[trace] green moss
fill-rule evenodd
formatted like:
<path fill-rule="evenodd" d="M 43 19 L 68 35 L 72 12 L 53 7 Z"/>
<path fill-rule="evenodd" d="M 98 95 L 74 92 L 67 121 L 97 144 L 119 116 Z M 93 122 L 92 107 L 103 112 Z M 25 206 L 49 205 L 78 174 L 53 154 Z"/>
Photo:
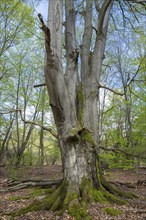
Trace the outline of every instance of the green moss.
<path fill-rule="evenodd" d="M 94 219 L 90 216 L 86 216 L 85 219 L 86 220 L 92 220 Z"/>
<path fill-rule="evenodd" d="M 128 203 L 125 200 L 121 199 L 109 192 L 103 187 L 101 185 L 100 190 L 97 190 L 97 189 L 93 187 L 92 182 L 86 178 L 83 178 L 81 186 L 82 199 L 85 203 L 86 205 L 88 202 L 92 203 L 96 202 L 109 203 L 113 203 L 121 205 L 124 205 Z M 107 186 L 110 187 L 110 184 Z M 88 194 L 87 192 L 88 189 Z"/>
<path fill-rule="evenodd" d="M 13 196 L 8 199 L 11 201 L 20 201 L 18 200 L 22 201 L 20 200 L 26 200 L 27 198 L 27 200 L 31 198 L 31 196 L 26 196 L 22 197 L 18 196 Z"/>
<path fill-rule="evenodd" d="M 94 189 L 93 190 L 93 197 L 96 202 L 100 202 L 107 203 L 108 202 L 106 198 L 104 197 L 102 192 L 98 190 Z"/>
<path fill-rule="evenodd" d="M 54 211 L 58 209 L 60 209 L 60 211 L 63 207 L 63 202 L 65 198 L 66 195 L 67 183 L 68 182 L 64 181 L 63 182 L 53 193 L 49 195 L 47 194 L 42 200 L 38 201 L 36 201 L 28 206 L 19 210 L 16 212 L 12 212 L 9 214 L 11 217 L 11 219 L 14 219 L 15 216 L 19 216 L 28 212 L 43 210 L 50 210 Z M 38 196 L 39 192 L 39 190 L 37 193 Z"/>
<path fill-rule="evenodd" d="M 74 193 L 68 192 L 65 198 L 64 202 L 64 206 L 67 206 L 70 202 L 70 201 L 74 200 L 78 198 L 78 194 L 76 193 Z"/>
<path fill-rule="evenodd" d="M 86 178 L 85 177 L 82 181 L 81 187 L 82 197 L 82 198 L 86 205 L 89 201 L 91 203 L 95 202 L 110 203 L 115 203 L 121 205 L 127 204 L 127 202 L 115 196 L 104 189 L 103 187 L 98 190 L 97 189 L 93 187 L 92 182 Z M 87 190 L 88 188 L 88 192 L 87 194 Z"/>
<path fill-rule="evenodd" d="M 110 203 L 115 203 L 120 205 L 127 204 L 127 202 L 119 198 L 116 196 L 112 194 L 121 195 L 118 191 L 116 191 L 114 187 L 109 184 L 100 174 L 99 177 L 102 182 L 100 188 L 101 189 L 96 189 L 93 185 L 92 180 L 85 177 L 82 180 L 79 191 L 80 191 L 80 196 L 77 191 L 75 193 L 71 186 L 70 188 L 67 181 L 63 181 L 61 185 L 51 193 L 47 190 L 38 189 L 32 193 L 37 197 L 43 193 L 46 197 L 38 201 L 39 200 L 36 201 L 32 204 L 27 207 L 20 210 L 17 212 L 10 213 L 13 220 L 15 216 L 19 216 L 28 212 L 42 210 L 46 210 L 57 211 L 57 215 L 61 215 L 67 208 L 70 215 L 75 217 L 75 219 L 79 220 L 84 219 L 88 220 L 92 219 L 92 217 L 88 215 L 87 211 L 88 207 L 88 203 L 89 204 L 97 202 Z M 107 212 L 112 213 L 110 209 L 107 209 Z M 117 215 L 117 213 L 114 209 L 114 213 L 116 213 Z"/>
<path fill-rule="evenodd" d="M 70 132 L 72 135 L 78 135 L 78 128 L 74 127 L 76 128 L 72 128 Z"/>
<path fill-rule="evenodd" d="M 105 197 L 108 202 L 120 205 L 126 205 L 127 203 L 127 202 L 115 196 L 107 191 L 104 191 L 102 192 L 104 197 Z"/>
<path fill-rule="evenodd" d="M 35 197 L 39 196 L 43 194 L 44 194 L 43 190 L 39 188 L 40 189 L 37 189 L 33 190 L 30 194 L 30 196 Z"/>
<path fill-rule="evenodd" d="M 17 196 L 13 196 L 8 199 L 11 201 L 17 201 L 23 199 L 21 197 Z"/>
<path fill-rule="evenodd" d="M 137 198 L 138 196 L 133 193 L 129 192 L 126 192 L 118 188 L 113 186 L 107 182 L 104 178 L 100 176 L 101 182 L 104 188 L 112 194 L 119 196 L 121 196 L 123 198 L 132 199 L 133 198 Z"/>
<path fill-rule="evenodd" d="M 93 139 L 92 133 L 86 129 L 82 132 L 82 136 L 84 140 L 85 140 L 92 145 L 95 146 L 95 143 Z"/>
<path fill-rule="evenodd" d="M 123 214 L 123 211 L 119 210 L 120 209 L 116 209 L 109 207 L 105 207 L 107 208 L 101 209 L 108 214 L 112 215 L 113 216 L 117 216 Z"/>
<path fill-rule="evenodd" d="M 84 209 L 79 203 L 77 199 L 76 201 L 75 201 L 70 205 L 68 209 L 68 213 L 72 216 L 74 216 L 76 220 L 87 219 L 89 219 L 90 216 L 88 215 L 87 210 L 88 209 Z"/>
<path fill-rule="evenodd" d="M 81 189 L 82 199 L 83 202 L 86 206 L 87 209 L 87 203 L 90 202 L 88 203 L 101 202 L 106 203 L 108 202 L 104 196 L 101 190 L 98 190 L 94 187 L 93 186 L 92 181 L 87 179 L 88 178 L 83 178 L 81 185 Z M 87 192 L 88 190 L 88 194 Z"/>
<path fill-rule="evenodd" d="M 79 121 L 81 124 L 82 126 L 83 124 L 83 116 L 84 102 L 84 96 L 82 87 L 81 85 L 78 89 L 77 95 L 78 99 L 78 107 L 79 105 L 78 113 L 78 117 Z"/>

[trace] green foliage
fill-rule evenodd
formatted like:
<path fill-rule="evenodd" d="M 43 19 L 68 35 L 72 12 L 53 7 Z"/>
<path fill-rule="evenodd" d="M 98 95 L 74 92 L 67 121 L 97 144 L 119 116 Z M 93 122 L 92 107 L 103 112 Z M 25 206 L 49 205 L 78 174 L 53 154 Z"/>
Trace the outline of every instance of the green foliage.
<path fill-rule="evenodd" d="M 13 0 L 4 0 L 4 1 L 0 3 L 0 9 L 2 17 L 1 18 L 0 30 L 2 33 L 2 40 L 4 36 L 9 39 L 9 41 L 5 43 L 9 44 L 11 40 L 16 43 L 20 42 L 20 36 L 26 38 L 31 37 L 30 29 L 33 30 L 34 26 L 34 20 L 32 12 L 33 12 L 32 8 L 28 6 L 21 1 Z M 5 29 L 5 33 L 4 34 L 3 29 Z"/>

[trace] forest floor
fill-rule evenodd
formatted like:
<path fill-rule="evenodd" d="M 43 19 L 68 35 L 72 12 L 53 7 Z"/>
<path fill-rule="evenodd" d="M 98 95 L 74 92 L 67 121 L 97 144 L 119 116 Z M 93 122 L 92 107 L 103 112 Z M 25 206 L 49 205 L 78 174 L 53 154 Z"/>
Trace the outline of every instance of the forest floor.
<path fill-rule="evenodd" d="M 107 204 L 97 203 L 93 205 L 88 209 L 88 213 L 91 215 L 94 220 L 146 220 L 146 175 L 144 174 L 145 170 L 142 170 L 141 173 L 137 174 L 133 171 L 129 170 L 108 170 L 105 174 L 106 178 L 110 181 L 115 183 L 127 191 L 130 191 L 138 195 L 138 198 L 129 201 L 128 205 L 111 205 Z M 62 178 L 62 167 L 58 165 L 48 165 L 44 167 L 44 173 L 40 174 L 40 167 L 23 167 L 16 171 L 12 169 L 7 169 L 3 167 L 0 168 L 0 191 L 7 188 L 9 180 L 8 178 L 28 179 L 58 179 Z M 18 210 L 30 204 L 40 196 L 36 193 L 38 189 L 31 187 L 33 188 L 22 189 L 17 191 L 7 192 L 0 192 L 0 220 L 8 220 L 11 218 L 3 213 L 5 212 L 9 212 Z M 37 212 L 33 212 L 25 214 L 15 218 L 17 220 L 49 220 L 53 219 L 60 220 L 74 220 L 76 219 L 68 215 L 67 210 L 61 218 L 54 213 L 49 211 L 39 211 Z M 123 211 L 122 215 L 114 216 L 110 215 L 104 212 L 104 208 L 111 207 Z"/>

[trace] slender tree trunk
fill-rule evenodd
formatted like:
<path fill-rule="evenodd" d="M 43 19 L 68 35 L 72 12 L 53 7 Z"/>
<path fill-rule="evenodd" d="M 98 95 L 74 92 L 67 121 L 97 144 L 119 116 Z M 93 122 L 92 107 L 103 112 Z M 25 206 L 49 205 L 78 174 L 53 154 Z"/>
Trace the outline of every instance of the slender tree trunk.
<path fill-rule="evenodd" d="M 16 149 L 16 157 L 17 157 L 14 165 L 17 167 L 20 165 L 22 156 L 24 151 L 25 151 L 26 148 L 28 144 L 28 142 L 30 139 L 32 132 L 34 128 L 34 126 L 35 125 L 31 124 L 27 133 L 24 141 L 20 144 L 19 143 L 19 148 Z M 33 120 L 31 121 L 34 121 L 36 117 L 37 113 L 37 109 L 38 105 L 37 103 L 33 117 Z"/>
<path fill-rule="evenodd" d="M 6 149 L 7 151 L 6 147 L 7 149 L 7 144 L 9 140 L 9 138 L 11 135 L 11 131 L 14 121 L 14 117 L 10 119 L 10 124 L 8 128 L 3 141 L 2 142 L 0 150 L 0 163 L 1 165 L 4 161 L 5 163 Z"/>
<path fill-rule="evenodd" d="M 39 152 L 40 156 L 39 154 L 40 162 L 40 173 L 43 174 L 44 170 L 43 168 L 44 164 L 44 141 L 43 143 L 44 139 L 44 131 L 41 127 L 40 134 L 40 146 L 39 150 L 40 148 Z M 45 88 L 43 88 L 42 92 L 41 105 L 42 109 L 41 116 L 41 123 L 43 126 L 44 120 L 44 112 L 45 114 L 44 109 L 45 95 Z"/>
<path fill-rule="evenodd" d="M 119 59 L 118 57 L 119 65 L 119 71 L 121 75 L 122 82 L 124 91 L 125 107 L 125 122 L 126 136 L 127 146 L 128 148 L 130 144 L 131 145 L 133 153 L 134 166 L 137 172 L 138 172 L 138 168 L 137 159 L 135 156 L 135 145 L 133 137 L 132 125 L 131 112 L 131 94 L 128 83 L 129 76 L 126 77 L 128 78 L 124 78 L 124 74 L 122 70 L 122 67 L 120 53 L 119 51 Z"/>

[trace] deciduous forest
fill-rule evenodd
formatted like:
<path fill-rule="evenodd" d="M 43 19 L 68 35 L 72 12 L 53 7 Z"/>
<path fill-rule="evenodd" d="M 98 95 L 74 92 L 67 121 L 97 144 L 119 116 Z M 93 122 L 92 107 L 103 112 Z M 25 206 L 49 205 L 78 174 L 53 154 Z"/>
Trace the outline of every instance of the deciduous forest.
<path fill-rule="evenodd" d="M 103 220 L 107 219 L 122 220 L 146 220 L 146 95 L 146 4 L 145 0 L 0 0 L 0 7 L 0 152 L 0 219 L 5 220 L 61 219 L 82 220 Z"/>

